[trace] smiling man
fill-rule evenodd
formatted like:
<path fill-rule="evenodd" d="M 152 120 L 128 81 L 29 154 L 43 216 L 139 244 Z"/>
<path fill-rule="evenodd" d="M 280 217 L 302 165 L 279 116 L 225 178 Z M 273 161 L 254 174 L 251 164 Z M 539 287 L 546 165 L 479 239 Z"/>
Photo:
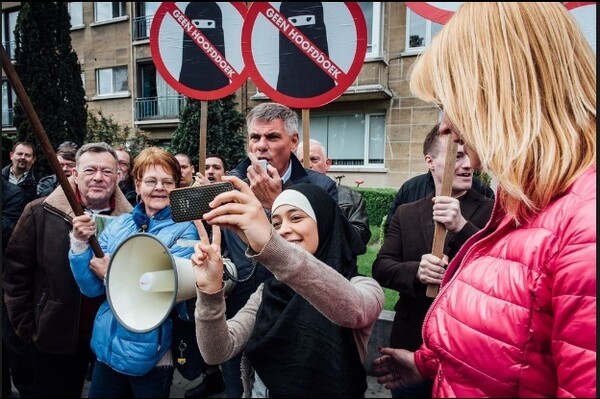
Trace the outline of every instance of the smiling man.
<path fill-rule="evenodd" d="M 424 319 L 433 299 L 426 296 L 426 288 L 428 284 L 440 284 L 449 261 L 467 239 L 485 226 L 491 214 L 494 201 L 472 189 L 473 171 L 472 161 L 466 153 L 462 145 L 458 145 L 451 196 L 433 196 L 441 190 L 446 152 L 450 134 L 440 134 L 441 127 L 437 125 L 426 135 L 423 147 L 424 160 L 433 177 L 436 190 L 423 199 L 399 206 L 393 216 L 383 244 L 372 266 L 373 277 L 384 287 L 399 291 L 400 297 L 395 307 L 396 313 L 394 317 L 389 346 L 414 351 L 422 344 L 421 330 Z M 431 380 L 402 389 L 392 390 L 392 397 L 431 397 L 432 384 Z M 431 253 L 434 233 L 434 222 L 444 223 L 447 233 L 442 260 Z"/>
<path fill-rule="evenodd" d="M 74 213 L 61 186 L 59 186 L 47 197 L 36 199 L 27 205 L 15 227 L 6 249 L 3 267 L 3 282 L 4 296 L 10 320 L 17 334 L 26 344 L 30 344 L 33 364 L 34 397 L 81 397 L 86 371 L 91 357 L 90 342 L 93 320 L 104 297 L 90 298 L 83 296 L 71 272 L 68 256 L 70 245 L 70 235 Z M 81 146 L 76 155 L 76 167 L 73 171 L 73 188 L 77 199 L 86 213 L 111 215 L 115 216 L 133 209 L 118 187 L 118 160 L 114 149 L 105 143 L 91 143 Z"/>

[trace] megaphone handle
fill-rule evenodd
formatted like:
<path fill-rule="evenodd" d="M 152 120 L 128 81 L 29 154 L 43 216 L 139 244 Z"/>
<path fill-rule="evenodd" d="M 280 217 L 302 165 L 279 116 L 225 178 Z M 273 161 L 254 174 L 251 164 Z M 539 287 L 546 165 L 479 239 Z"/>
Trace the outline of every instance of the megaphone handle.
<path fill-rule="evenodd" d="M 256 271 L 258 264 L 255 260 L 252 260 L 252 268 L 248 276 L 242 279 L 239 279 L 235 277 L 228 271 L 226 267 L 223 269 L 224 273 L 228 278 L 236 283 L 243 283 L 247 281 L 251 278 L 252 278 Z"/>

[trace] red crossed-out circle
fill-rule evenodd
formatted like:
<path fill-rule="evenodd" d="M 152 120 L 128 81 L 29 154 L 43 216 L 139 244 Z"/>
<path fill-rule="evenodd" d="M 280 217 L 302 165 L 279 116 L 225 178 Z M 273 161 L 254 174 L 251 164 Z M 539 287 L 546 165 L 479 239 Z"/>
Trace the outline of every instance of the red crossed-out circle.
<path fill-rule="evenodd" d="M 446 23 L 452 16 L 455 12 L 456 7 L 443 8 L 436 6 L 437 2 L 405 2 L 406 6 L 416 13 L 424 18 L 442 25 Z M 461 2 L 456 4 L 462 4 Z"/>
<path fill-rule="evenodd" d="M 196 37 L 199 37 L 201 42 L 208 43 L 208 39 L 192 24 L 175 2 L 162 2 L 154 16 L 151 28 L 150 41 L 151 54 L 157 70 L 165 81 L 178 92 L 192 98 L 203 100 L 214 100 L 223 98 L 235 92 L 248 79 L 248 71 L 244 64 L 242 69 L 238 70 L 221 55 L 222 61 L 219 66 L 223 70 L 225 74 L 230 76 L 230 83 L 221 88 L 215 90 L 205 91 L 191 88 L 183 84 L 171 73 L 164 60 L 163 51 L 161 52 L 160 34 L 167 15 L 182 26 L 182 31 L 187 30 L 189 35 L 193 33 Z M 244 3 L 240 2 L 224 2 L 216 4 L 229 5 L 239 12 L 240 16 L 239 21 L 223 21 L 223 26 L 225 30 L 232 23 L 238 22 L 244 24 L 244 18 L 248 10 Z M 210 50 L 218 52 L 215 48 Z M 241 45 L 239 50 L 241 53 Z"/>
<path fill-rule="evenodd" d="M 564 2 L 563 4 L 568 10 L 572 10 L 577 8 L 585 6 L 596 5 L 596 2 Z"/>
<path fill-rule="evenodd" d="M 353 24 L 355 28 L 356 38 L 355 48 L 351 49 L 354 53 L 353 59 L 347 71 L 335 64 L 335 60 L 327 58 L 329 65 L 333 65 L 332 69 L 337 67 L 334 78 L 336 85 L 330 90 L 322 94 L 308 98 L 293 97 L 280 92 L 268 82 L 262 74 L 259 65 L 266 68 L 260 54 L 254 54 L 255 41 L 268 41 L 273 43 L 272 48 L 277 49 L 278 36 L 259 37 L 255 29 L 257 21 L 261 18 L 270 23 L 280 32 L 288 33 L 282 25 L 278 25 L 274 20 L 282 21 L 279 11 L 270 2 L 255 2 L 250 6 L 242 32 L 243 41 L 242 46 L 245 64 L 249 69 L 250 76 L 258 88 L 272 100 L 294 108 L 315 108 L 331 102 L 343 94 L 348 87 L 352 84 L 360 72 L 365 58 L 367 46 L 367 38 L 366 23 L 360 6 L 357 2 L 323 3 L 344 5 L 348 10 L 351 17 L 347 22 Z M 335 29 L 335 26 L 327 26 L 327 29 Z M 302 74 L 302 70 L 297 70 L 298 75 Z M 303 43 L 310 42 L 307 38 Z M 300 47 L 299 43 L 293 43 Z M 320 65 L 323 70 L 326 69 Z"/>

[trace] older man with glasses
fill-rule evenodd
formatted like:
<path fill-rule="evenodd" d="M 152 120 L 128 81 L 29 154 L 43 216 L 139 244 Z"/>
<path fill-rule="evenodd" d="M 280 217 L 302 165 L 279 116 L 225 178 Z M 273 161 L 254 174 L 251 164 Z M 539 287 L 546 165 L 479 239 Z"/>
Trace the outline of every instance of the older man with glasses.
<path fill-rule="evenodd" d="M 86 371 L 91 357 L 90 340 L 94 316 L 105 297 L 89 298 L 82 295 L 70 269 L 68 255 L 74 213 L 62 188 L 58 187 L 47 197 L 36 199 L 27 205 L 14 230 L 5 252 L 3 281 L 4 295 L 9 317 L 19 337 L 30 345 L 33 363 L 34 397 L 81 397 Z M 86 213 L 95 214 L 118 215 L 125 212 L 131 212 L 131 206 L 117 187 L 118 177 L 118 160 L 114 149 L 105 143 L 91 143 L 81 146 L 76 155 L 76 167 L 73 172 L 73 188 L 77 199 Z"/>

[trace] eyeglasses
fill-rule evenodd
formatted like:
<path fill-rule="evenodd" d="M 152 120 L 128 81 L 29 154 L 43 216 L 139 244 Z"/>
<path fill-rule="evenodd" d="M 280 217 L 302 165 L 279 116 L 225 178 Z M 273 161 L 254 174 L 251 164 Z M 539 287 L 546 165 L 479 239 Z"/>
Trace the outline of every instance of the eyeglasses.
<path fill-rule="evenodd" d="M 94 176 L 100 171 L 103 176 L 107 177 L 111 177 L 117 174 L 117 172 L 109 168 L 101 168 L 87 167 L 82 170 L 84 175 L 89 176 Z"/>
<path fill-rule="evenodd" d="M 170 189 L 175 187 L 176 186 L 176 182 L 172 179 L 168 179 L 158 180 L 155 178 L 148 178 L 142 181 L 148 187 L 155 188 L 157 185 L 159 181 L 160 181 L 163 187 L 167 189 Z"/>

